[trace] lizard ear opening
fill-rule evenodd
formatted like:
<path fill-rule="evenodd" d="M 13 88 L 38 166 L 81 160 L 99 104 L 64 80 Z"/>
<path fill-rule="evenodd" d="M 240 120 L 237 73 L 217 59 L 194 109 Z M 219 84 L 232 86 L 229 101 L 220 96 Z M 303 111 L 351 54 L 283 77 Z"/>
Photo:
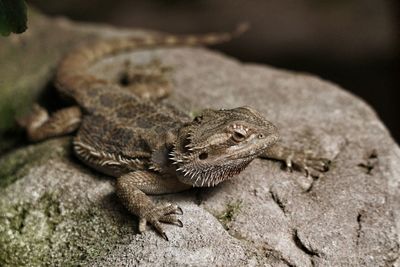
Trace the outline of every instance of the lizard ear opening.
<path fill-rule="evenodd" d="M 208 153 L 204 152 L 200 154 L 199 157 L 200 160 L 204 160 L 208 158 Z"/>
<path fill-rule="evenodd" d="M 123 73 L 119 78 L 119 83 L 122 87 L 126 87 L 130 85 L 131 83 L 131 81 L 130 81 L 127 73 Z"/>

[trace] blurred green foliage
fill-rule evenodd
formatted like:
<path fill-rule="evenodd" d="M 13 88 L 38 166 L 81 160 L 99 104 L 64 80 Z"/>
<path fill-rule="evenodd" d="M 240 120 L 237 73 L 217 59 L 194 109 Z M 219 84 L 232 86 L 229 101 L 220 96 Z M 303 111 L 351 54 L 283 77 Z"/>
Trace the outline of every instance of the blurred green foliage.
<path fill-rule="evenodd" d="M 0 0 L 0 34 L 7 37 L 11 32 L 16 33 L 20 33 L 24 32 L 27 28 L 27 10 L 25 2 L 22 0 Z"/>

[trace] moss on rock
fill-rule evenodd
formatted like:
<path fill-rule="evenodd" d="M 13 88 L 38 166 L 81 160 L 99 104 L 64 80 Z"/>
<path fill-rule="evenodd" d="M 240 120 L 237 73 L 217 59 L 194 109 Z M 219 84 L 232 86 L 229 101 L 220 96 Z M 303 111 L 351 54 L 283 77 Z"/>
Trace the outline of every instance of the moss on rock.
<path fill-rule="evenodd" d="M 0 202 L 0 266 L 77 266 L 102 255 L 109 250 L 110 244 L 115 244 L 119 237 L 119 229 L 113 222 L 98 209 L 82 210 L 76 207 L 65 208 L 60 204 L 58 192 L 47 192 L 36 201 L 11 204 Z"/>
<path fill-rule="evenodd" d="M 25 175 L 29 169 L 34 166 L 39 165 L 52 158 L 66 156 L 69 152 L 70 138 L 66 137 L 68 138 L 55 139 L 44 142 L 37 145 L 33 145 L 13 151 L 13 152 L 6 155 L 0 159 L 0 188 L 6 187 Z"/>
<path fill-rule="evenodd" d="M 238 200 L 236 201 L 228 203 L 225 210 L 221 213 L 215 216 L 217 217 L 217 218 L 223 226 L 224 228 L 228 230 L 230 222 L 235 218 L 240 211 L 242 207 L 242 203 L 243 204 L 241 200 Z"/>

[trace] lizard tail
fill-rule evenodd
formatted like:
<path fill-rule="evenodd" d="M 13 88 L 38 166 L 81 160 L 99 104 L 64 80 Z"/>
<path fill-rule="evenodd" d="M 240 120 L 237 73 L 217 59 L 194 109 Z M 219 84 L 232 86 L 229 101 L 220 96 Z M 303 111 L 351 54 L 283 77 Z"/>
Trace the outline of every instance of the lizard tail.
<path fill-rule="evenodd" d="M 84 45 L 70 52 L 61 62 L 57 70 L 55 81 L 56 86 L 61 93 L 76 99 L 84 91 L 96 84 L 110 84 L 105 80 L 91 75 L 86 72 L 87 68 L 103 57 L 125 51 L 145 49 L 155 47 L 191 46 L 212 45 L 227 42 L 240 35 L 249 28 L 249 23 L 241 23 L 234 31 L 225 33 L 213 33 L 194 35 L 159 35 L 142 38 L 132 37 L 134 38 L 120 38 L 100 40 L 94 43 Z"/>

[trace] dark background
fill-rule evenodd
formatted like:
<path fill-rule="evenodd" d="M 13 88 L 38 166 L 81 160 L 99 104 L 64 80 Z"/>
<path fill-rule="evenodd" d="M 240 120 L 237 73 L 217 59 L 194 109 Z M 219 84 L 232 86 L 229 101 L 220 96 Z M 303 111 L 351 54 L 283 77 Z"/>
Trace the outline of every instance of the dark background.
<path fill-rule="evenodd" d="M 138 27 L 174 33 L 195 33 L 232 30 L 239 22 L 247 21 L 252 24 L 251 30 L 238 39 L 215 48 L 244 61 L 262 63 L 286 69 L 312 73 L 337 84 L 359 96 L 372 105 L 398 142 L 400 141 L 400 125 L 398 117 L 400 113 L 400 106 L 397 92 L 400 88 L 400 4 L 399 0 L 113 0 L 94 0 L 90 1 L 72 0 L 55 1 L 51 0 L 30 0 L 30 4 L 49 15 L 63 15 L 75 20 L 100 22 L 126 27 Z"/>

